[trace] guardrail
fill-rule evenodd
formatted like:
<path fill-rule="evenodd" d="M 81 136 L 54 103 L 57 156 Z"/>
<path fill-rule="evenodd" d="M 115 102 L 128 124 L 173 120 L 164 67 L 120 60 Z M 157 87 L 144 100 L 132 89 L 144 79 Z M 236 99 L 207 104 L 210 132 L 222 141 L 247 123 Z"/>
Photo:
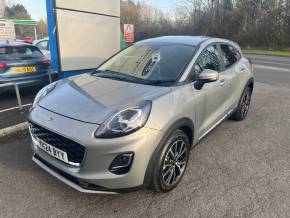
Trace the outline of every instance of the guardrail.
<path fill-rule="evenodd" d="M 19 110 L 22 111 L 23 109 L 23 107 L 21 99 L 18 85 L 15 83 L 6 83 L 4 84 L 0 84 L 0 88 L 4 87 L 13 86 L 14 86 L 16 94 L 18 105 Z"/>

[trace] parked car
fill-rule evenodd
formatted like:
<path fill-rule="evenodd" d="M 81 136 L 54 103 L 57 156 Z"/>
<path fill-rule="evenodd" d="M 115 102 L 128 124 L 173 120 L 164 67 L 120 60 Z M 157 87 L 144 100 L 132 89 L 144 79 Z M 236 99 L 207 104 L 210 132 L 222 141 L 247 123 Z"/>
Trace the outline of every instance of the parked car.
<path fill-rule="evenodd" d="M 229 40 L 205 37 L 175 36 L 150 39 L 138 42 L 117 54 L 108 60 L 96 70 L 91 73 L 65 79 L 51 84 L 40 91 L 36 97 L 29 118 L 30 131 L 32 137 L 33 161 L 48 172 L 68 185 L 82 192 L 93 193 L 117 193 L 134 190 L 143 187 L 149 187 L 161 192 L 166 192 L 175 188 L 184 174 L 189 160 L 190 150 L 224 120 L 228 118 L 239 121 L 245 119 L 249 109 L 254 82 L 251 64 L 248 59 L 243 56 L 239 46 Z"/>
<path fill-rule="evenodd" d="M 48 71 L 50 64 L 50 60 L 45 57 L 37 47 L 29 44 L 17 42 L 10 42 L 0 42 L 0 84 L 13 82 L 19 84 L 17 85 L 21 87 L 42 86 L 47 85 L 49 81 Z M 1 92 L 4 88 L 2 86 Z M 9 89 L 8 87 L 4 89 Z"/>
<path fill-rule="evenodd" d="M 50 55 L 49 40 L 48 38 L 43 38 L 45 39 L 35 40 L 33 43 L 33 45 L 37 46 L 45 56 L 46 57 L 50 59 L 51 56 Z"/>

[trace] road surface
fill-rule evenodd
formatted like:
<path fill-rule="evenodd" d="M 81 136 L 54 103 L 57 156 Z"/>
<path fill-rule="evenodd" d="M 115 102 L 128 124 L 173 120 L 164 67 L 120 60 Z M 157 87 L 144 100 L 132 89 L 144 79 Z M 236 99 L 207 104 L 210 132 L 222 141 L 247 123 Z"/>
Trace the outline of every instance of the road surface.
<path fill-rule="evenodd" d="M 249 56 L 249 58 L 253 61 L 254 65 L 255 81 L 274 85 L 287 87 L 290 88 L 290 58 L 276 57 L 266 56 L 260 55 L 257 55 L 253 56 Z"/>

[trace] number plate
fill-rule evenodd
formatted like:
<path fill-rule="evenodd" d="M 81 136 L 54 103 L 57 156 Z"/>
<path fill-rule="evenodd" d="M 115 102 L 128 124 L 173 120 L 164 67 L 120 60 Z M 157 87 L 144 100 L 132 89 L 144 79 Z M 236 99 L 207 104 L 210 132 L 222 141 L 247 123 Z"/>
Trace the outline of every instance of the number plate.
<path fill-rule="evenodd" d="M 14 67 L 12 68 L 12 72 L 15 74 L 28 73 L 32 73 L 37 71 L 35 66 L 30 66 L 28 67 Z"/>
<path fill-rule="evenodd" d="M 56 158 L 66 163 L 69 163 L 67 155 L 67 153 L 59 149 L 54 147 L 49 144 L 38 138 L 36 138 L 37 144 L 38 147 L 47 153 Z"/>

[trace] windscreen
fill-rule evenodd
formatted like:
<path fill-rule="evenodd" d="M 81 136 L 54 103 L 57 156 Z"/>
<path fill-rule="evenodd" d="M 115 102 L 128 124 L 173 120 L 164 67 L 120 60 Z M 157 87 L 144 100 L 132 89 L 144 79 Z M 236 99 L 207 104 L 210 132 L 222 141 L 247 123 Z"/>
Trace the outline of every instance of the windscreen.
<path fill-rule="evenodd" d="M 0 47 L 0 60 L 4 61 L 15 60 L 26 59 L 39 58 L 43 57 L 43 55 L 39 49 L 37 47 L 33 46 L 7 46 L 3 47 Z"/>
<path fill-rule="evenodd" d="M 109 60 L 96 71 L 103 72 L 111 72 L 118 73 L 124 75 L 130 76 L 132 78 L 136 78 L 136 83 L 138 79 L 148 81 L 165 81 L 176 81 L 183 72 L 194 55 L 195 47 L 187 45 L 179 44 L 164 44 L 160 45 L 140 44 L 136 44 L 124 50 Z"/>

